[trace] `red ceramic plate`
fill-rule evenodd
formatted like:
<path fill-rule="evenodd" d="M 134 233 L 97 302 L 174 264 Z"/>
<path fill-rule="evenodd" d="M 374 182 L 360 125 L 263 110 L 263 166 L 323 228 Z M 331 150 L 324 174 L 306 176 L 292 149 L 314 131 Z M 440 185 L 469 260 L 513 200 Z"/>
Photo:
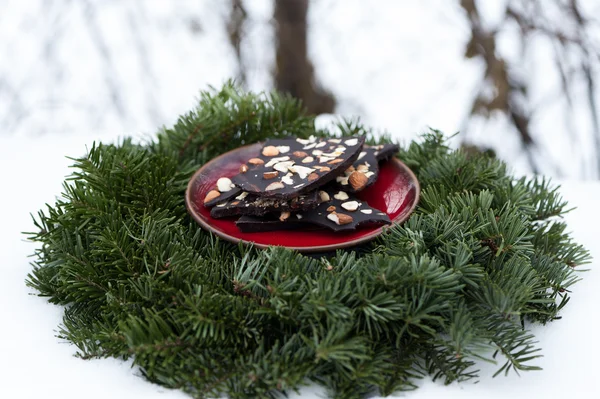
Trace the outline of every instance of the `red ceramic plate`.
<path fill-rule="evenodd" d="M 308 229 L 252 233 L 242 233 L 235 224 L 236 218 L 215 219 L 210 216 L 210 210 L 203 206 L 203 201 L 207 193 L 215 187 L 217 179 L 221 177 L 231 177 L 237 174 L 240 166 L 250 158 L 258 156 L 263 144 L 257 143 L 230 151 L 212 160 L 199 169 L 193 176 L 188 185 L 185 198 L 188 211 L 201 226 L 224 239 L 234 243 L 240 242 L 251 243 L 260 248 L 265 248 L 272 245 L 283 246 L 303 252 L 323 252 L 357 245 L 372 240 L 383 232 L 383 226 L 358 227 L 355 231 L 337 233 L 324 229 Z M 369 205 L 388 214 L 393 223 L 400 223 L 406 220 L 416 206 L 419 198 L 420 186 L 413 172 L 396 158 L 382 164 L 378 179 L 374 184 L 357 195 L 362 201 L 366 201 Z"/>

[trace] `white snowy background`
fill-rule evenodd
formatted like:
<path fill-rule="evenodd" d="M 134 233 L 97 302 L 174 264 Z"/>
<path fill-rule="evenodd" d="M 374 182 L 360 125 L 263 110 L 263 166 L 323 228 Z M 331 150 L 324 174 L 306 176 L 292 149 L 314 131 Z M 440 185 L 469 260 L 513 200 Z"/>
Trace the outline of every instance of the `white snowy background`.
<path fill-rule="evenodd" d="M 237 73 L 237 63 L 224 26 L 230 3 L 224 0 L 119 0 L 0 0 L 0 173 L 2 188 L 0 198 L 0 398 L 185 398 L 184 394 L 147 383 L 126 363 L 111 359 L 84 361 L 73 358 L 74 348 L 54 337 L 63 311 L 35 296 L 23 285 L 33 247 L 20 232 L 32 230 L 30 214 L 54 201 L 69 170 L 67 156 L 80 156 L 94 140 L 112 141 L 124 136 L 149 137 L 162 125 L 168 126 L 194 105 L 198 93 L 209 85 L 218 86 Z M 470 30 L 457 0 L 312 0 L 309 15 L 309 49 L 319 81 L 338 98 L 337 114 L 360 116 L 365 122 L 406 142 L 430 126 L 449 133 L 464 131 L 472 142 L 489 144 L 519 174 L 531 172 L 517 136 L 503 114 L 469 120 L 470 106 L 484 72 L 482 61 L 463 57 Z M 566 216 L 575 237 L 600 259 L 598 203 L 600 184 L 589 180 L 598 178 L 584 87 L 577 87 L 573 112 L 566 107 L 548 43 L 541 39 L 525 51 L 519 47 L 516 29 L 507 28 L 500 33 L 498 49 L 530 83 L 530 103 L 538 105 L 531 131 L 538 143 L 544 173 L 561 180 L 563 196 L 579 208 Z M 445 386 L 425 380 L 419 390 L 402 396 L 409 398 L 565 398 L 600 398 L 600 348 L 596 334 L 600 327 L 599 275 L 595 270 L 596 260 L 577 287 L 561 321 L 533 328 L 546 355 L 538 363 L 545 371 L 492 379 L 493 370 L 485 365 L 480 383 Z M 244 57 L 249 90 L 270 90 L 273 53 L 272 1 L 246 0 L 249 17 L 245 30 Z M 478 1 L 487 27 L 498 23 L 505 0 Z M 600 0 L 583 0 L 586 15 L 600 17 Z M 317 397 L 324 392 L 308 387 L 299 397 Z"/>

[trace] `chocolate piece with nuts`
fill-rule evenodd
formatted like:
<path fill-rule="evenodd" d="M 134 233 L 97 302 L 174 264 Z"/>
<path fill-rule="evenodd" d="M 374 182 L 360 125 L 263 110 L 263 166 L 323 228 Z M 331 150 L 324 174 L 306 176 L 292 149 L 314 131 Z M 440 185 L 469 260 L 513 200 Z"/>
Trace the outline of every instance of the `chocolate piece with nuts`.
<path fill-rule="evenodd" d="M 317 190 L 299 196 L 290 200 L 283 200 L 272 198 L 259 197 L 255 195 L 244 192 L 237 196 L 229 200 L 219 204 L 211 209 L 211 216 L 214 218 L 221 218 L 240 215 L 248 215 L 261 216 L 273 213 L 280 216 L 281 212 L 298 212 L 307 211 L 318 206 L 322 201 Z"/>
<path fill-rule="evenodd" d="M 264 223 L 268 223 L 268 231 L 283 229 L 291 229 L 287 224 L 294 223 L 295 227 L 299 224 L 319 226 L 327 228 L 336 232 L 354 230 L 360 225 L 391 224 L 389 216 L 385 213 L 369 206 L 366 202 L 362 202 L 352 195 L 333 187 L 329 186 L 319 192 L 319 197 L 323 199 L 317 208 L 306 211 L 300 211 L 290 215 L 282 221 L 272 220 L 265 221 L 261 218 L 245 216 L 240 217 L 236 224 L 243 232 L 250 232 L 267 231 Z"/>
<path fill-rule="evenodd" d="M 229 178 L 225 177 L 220 177 L 217 181 L 214 188 L 207 193 L 204 199 L 204 207 L 211 208 L 217 204 L 239 195 L 242 190 L 235 186 Z"/>
<path fill-rule="evenodd" d="M 377 180 L 379 172 L 379 163 L 389 159 L 397 153 L 399 149 L 398 145 L 394 144 L 385 144 L 376 146 L 364 146 L 356 161 L 351 166 L 346 169 L 344 173 L 336 177 L 335 181 L 337 188 L 352 193 L 358 192 L 373 184 Z"/>
<path fill-rule="evenodd" d="M 243 191 L 259 196 L 287 200 L 311 191 L 333 180 L 355 162 L 361 153 L 365 139 L 364 136 L 333 139 L 329 138 L 319 138 L 312 136 L 308 139 L 293 138 L 268 140 L 257 156 L 248 160 L 240 169 L 240 173 L 232 178 L 233 183 Z"/>

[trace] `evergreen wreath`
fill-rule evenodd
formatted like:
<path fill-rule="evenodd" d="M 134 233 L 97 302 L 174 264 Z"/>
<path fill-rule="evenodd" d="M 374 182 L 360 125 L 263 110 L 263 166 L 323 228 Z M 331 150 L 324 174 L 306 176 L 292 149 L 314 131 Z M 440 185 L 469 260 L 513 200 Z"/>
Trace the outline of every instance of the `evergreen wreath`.
<path fill-rule="evenodd" d="M 225 394 L 233 398 L 272 397 L 311 381 L 326 386 L 332 397 L 349 398 L 414 389 L 415 379 L 428 375 L 449 383 L 477 377 L 476 359 L 498 362 L 497 374 L 539 369 L 534 362 L 541 352 L 527 324 L 552 322 L 568 301 L 568 291 L 579 278 L 574 268 L 589 261 L 589 253 L 570 239 L 560 218 L 568 209 L 555 188 L 544 178 L 513 178 L 501 161 L 485 155 L 451 150 L 442 134 L 433 130 L 397 154 L 417 175 L 422 187 L 420 206 L 405 224 L 393 227 L 374 242 L 354 250 L 313 258 L 277 246 L 264 250 L 230 244 L 199 228 L 185 211 L 184 192 L 192 173 L 215 156 L 239 146 L 279 136 L 327 136 L 333 133 L 315 128 L 314 118 L 306 115 L 299 101 L 284 95 L 244 93 L 232 83 L 203 93 L 196 109 L 181 117 L 173 128 L 160 130 L 156 138 L 142 145 L 125 138 L 118 144 L 94 144 L 83 158 L 73 159 L 75 170 L 65 183 L 63 196 L 33 219 L 38 230 L 29 237 L 40 244 L 27 284 L 56 304 L 65 306 L 59 336 L 75 344 L 82 359 L 104 357 L 131 358 L 148 380 L 201 397 Z M 356 121 L 339 123 L 337 135 L 367 134 L 372 145 L 390 138 L 378 138 Z"/>

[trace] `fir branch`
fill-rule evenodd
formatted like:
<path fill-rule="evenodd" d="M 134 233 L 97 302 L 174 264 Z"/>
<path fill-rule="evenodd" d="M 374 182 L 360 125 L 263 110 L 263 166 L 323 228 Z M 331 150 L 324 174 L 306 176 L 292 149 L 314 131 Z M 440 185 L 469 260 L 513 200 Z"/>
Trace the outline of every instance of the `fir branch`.
<path fill-rule="evenodd" d="M 35 231 L 27 235 L 39 245 L 27 283 L 51 302 L 66 306 L 59 336 L 75 344 L 82 359 L 97 357 L 133 358 L 146 379 L 202 398 L 223 394 L 233 398 L 273 397 L 311 381 L 324 385 L 333 397 L 351 398 L 414 389 L 416 379 L 427 375 L 449 382 L 477 378 L 476 361 L 498 361 L 500 373 L 536 370 L 535 361 L 540 354 L 533 335 L 522 327 L 525 320 L 544 323 L 557 319 L 580 275 L 578 266 L 589 262 L 589 252 L 572 240 L 560 218 L 568 209 L 557 189 L 544 179 L 514 179 L 500 160 L 451 150 L 441 132 L 433 130 L 401 150 L 399 157 L 417 173 L 422 186 L 421 204 L 408 221 L 392 227 L 374 243 L 315 259 L 283 248 L 258 249 L 229 244 L 199 228 L 185 211 L 183 196 L 189 177 L 199 165 L 232 148 L 273 137 L 322 135 L 366 134 L 372 144 L 385 141 L 355 119 L 340 122 L 333 132 L 317 131 L 299 102 L 285 95 L 244 93 L 231 82 L 201 94 L 198 107 L 180 118 L 173 128 L 160 131 L 155 140 L 139 146 L 127 139 L 116 145 L 94 144 L 85 156 L 73 159 L 73 174 L 65 181 L 63 196 L 32 219 Z M 496 360 L 485 355 L 496 351 Z"/>

